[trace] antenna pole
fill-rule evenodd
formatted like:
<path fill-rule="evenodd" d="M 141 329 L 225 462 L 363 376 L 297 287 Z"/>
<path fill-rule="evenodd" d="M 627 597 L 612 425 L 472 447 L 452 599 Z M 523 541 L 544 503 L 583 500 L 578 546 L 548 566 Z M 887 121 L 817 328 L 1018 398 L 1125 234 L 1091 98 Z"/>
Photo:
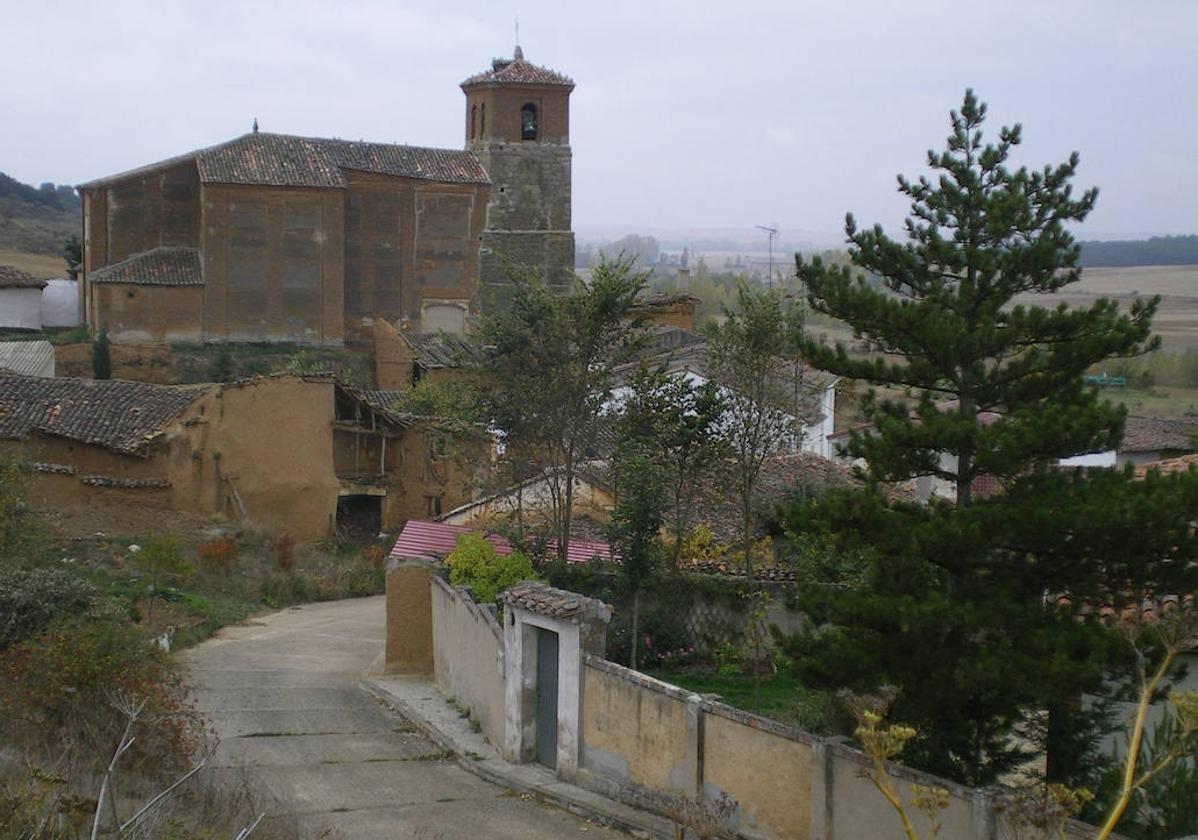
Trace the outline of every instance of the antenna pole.
<path fill-rule="evenodd" d="M 767 282 L 768 288 L 772 289 L 773 275 L 772 246 L 774 236 L 778 233 L 778 229 L 772 226 L 756 225 L 754 226 L 759 229 L 768 233 L 768 251 L 769 255 L 768 262 L 768 275 Z"/>

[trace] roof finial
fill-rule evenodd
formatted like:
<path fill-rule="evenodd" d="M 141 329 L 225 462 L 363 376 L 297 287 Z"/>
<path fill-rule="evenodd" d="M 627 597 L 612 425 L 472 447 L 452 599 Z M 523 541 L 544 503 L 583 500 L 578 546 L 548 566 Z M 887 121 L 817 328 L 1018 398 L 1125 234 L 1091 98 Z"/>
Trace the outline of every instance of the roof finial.
<path fill-rule="evenodd" d="M 253 121 L 252 128 L 253 133 L 258 133 L 259 131 L 258 121 L 257 121 L 256 116 Z"/>
<path fill-rule="evenodd" d="M 519 23 L 518 16 L 516 16 L 515 23 L 515 41 L 514 60 L 523 60 L 523 53 L 519 41 Z"/>

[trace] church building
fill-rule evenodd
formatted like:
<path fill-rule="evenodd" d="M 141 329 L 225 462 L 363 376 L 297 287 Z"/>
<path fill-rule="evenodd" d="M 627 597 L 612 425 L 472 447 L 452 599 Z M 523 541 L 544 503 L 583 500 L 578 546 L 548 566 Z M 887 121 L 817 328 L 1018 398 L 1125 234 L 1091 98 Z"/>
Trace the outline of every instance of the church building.
<path fill-rule="evenodd" d="M 338 345 L 358 337 L 379 318 L 407 331 L 463 333 L 470 317 L 502 303 L 512 272 L 530 272 L 553 286 L 567 284 L 575 255 L 571 225 L 570 78 L 526 61 L 518 46 L 512 59 L 495 59 L 490 69 L 461 83 L 465 96 L 465 149 L 455 150 L 275 134 L 255 131 L 223 143 L 81 185 L 83 255 L 80 291 L 81 314 L 93 332 L 106 328 L 116 340 L 221 341 L 272 341 Z"/>

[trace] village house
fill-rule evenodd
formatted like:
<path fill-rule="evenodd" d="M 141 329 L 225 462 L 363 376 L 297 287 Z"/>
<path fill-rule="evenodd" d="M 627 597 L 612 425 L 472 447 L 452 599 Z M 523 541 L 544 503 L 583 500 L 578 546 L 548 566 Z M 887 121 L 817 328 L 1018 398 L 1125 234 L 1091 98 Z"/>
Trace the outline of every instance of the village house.
<path fill-rule="evenodd" d="M 692 385 L 698 387 L 714 379 L 709 364 L 706 340 L 700 335 L 676 326 L 658 325 L 654 330 L 649 348 L 641 359 L 618 369 L 617 376 L 621 383 L 614 391 L 607 410 L 613 410 L 632 392 L 626 382 L 636 370 L 643 366 L 686 378 Z M 808 452 L 828 459 L 834 455 L 832 439 L 834 428 L 837 376 L 797 363 L 785 371 L 788 381 L 785 389 L 790 390 L 789 380 L 793 378 L 794 408 L 787 410 L 800 422 L 801 438 L 793 442 L 792 450 Z M 735 383 L 717 382 L 721 388 L 735 388 Z"/>
<path fill-rule="evenodd" d="M 0 329 L 7 329 L 36 331 L 41 329 L 41 296 L 47 282 L 12 266 L 0 265 Z"/>
<path fill-rule="evenodd" d="M 116 380 L 48 379 L 0 373 L 0 449 L 13 450 L 33 465 L 34 477 L 27 497 L 32 505 L 45 508 L 73 504 L 100 506 L 134 505 L 242 520 L 302 540 L 333 538 L 340 529 L 374 533 L 436 509 L 455 506 L 469 498 L 476 478 L 472 471 L 488 464 L 489 440 L 484 433 L 434 419 L 403 416 L 369 404 L 359 391 L 326 375 L 278 375 L 229 384 L 166 386 Z"/>
<path fill-rule="evenodd" d="M 456 150 L 276 134 L 255 131 L 220 144 L 80 185 L 82 224 L 81 312 L 92 330 L 106 329 L 117 340 L 228 341 L 280 341 L 339 346 L 379 319 L 417 331 L 463 333 L 469 316 L 485 305 L 501 305 L 511 265 L 521 265 L 551 284 L 565 285 L 573 266 L 574 240 L 571 228 L 571 156 L 568 131 L 568 100 L 574 84 L 567 77 L 525 61 L 518 47 L 514 59 L 495 59 L 490 70 L 470 77 L 461 86 L 466 98 L 466 149 Z"/>
<path fill-rule="evenodd" d="M 470 366 L 480 364 L 484 359 L 483 349 L 478 343 L 458 334 L 443 332 L 422 333 L 396 329 L 382 319 L 373 326 L 374 341 L 375 383 L 379 389 L 395 392 L 395 397 L 423 381 L 434 383 L 464 378 Z"/>
<path fill-rule="evenodd" d="M 860 488 L 864 483 L 849 466 L 811 452 L 800 451 L 772 456 L 764 461 L 752 497 L 752 538 L 762 538 L 778 507 L 792 497 L 812 497 L 837 488 Z M 549 470 L 513 486 L 466 502 L 440 516 L 439 521 L 450 525 L 480 529 L 508 526 L 518 519 L 533 527 L 547 522 L 555 498 L 561 495 L 561 470 Z M 605 540 L 618 493 L 609 465 L 601 460 L 577 464 L 573 478 L 572 533 L 582 539 Z M 734 549 L 740 543 L 743 518 L 739 496 L 728 491 L 726 467 L 710 467 L 705 475 L 695 476 L 696 490 L 690 521 L 692 527 L 702 526 L 709 531 L 715 544 Z M 882 490 L 892 500 L 913 501 L 915 492 L 909 483 L 883 485 Z"/>

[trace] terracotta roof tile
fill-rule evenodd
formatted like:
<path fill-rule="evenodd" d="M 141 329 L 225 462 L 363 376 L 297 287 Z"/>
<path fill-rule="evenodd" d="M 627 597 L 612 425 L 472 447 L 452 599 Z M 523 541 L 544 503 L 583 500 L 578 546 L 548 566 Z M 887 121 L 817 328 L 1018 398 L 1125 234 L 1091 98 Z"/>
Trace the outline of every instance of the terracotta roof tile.
<path fill-rule="evenodd" d="M 341 168 L 375 173 L 443 182 L 489 184 L 490 180 L 478 160 L 470 152 L 391 144 L 359 142 L 327 139 L 316 141 L 326 148 Z"/>
<path fill-rule="evenodd" d="M 0 288 L 43 288 L 48 284 L 44 279 L 40 279 L 11 265 L 0 265 Z"/>
<path fill-rule="evenodd" d="M 483 85 L 504 85 L 508 84 L 529 85 L 548 85 L 574 87 L 574 83 L 569 77 L 550 69 L 535 65 L 525 60 L 518 47 L 515 59 L 497 58 L 493 60 L 491 69 L 471 76 L 460 85 L 464 88 Z"/>
<path fill-rule="evenodd" d="M 213 183 L 342 188 L 346 186 L 344 177 L 330 152 L 317 141 L 307 138 L 285 135 L 257 133 L 245 135 L 229 142 L 198 153 L 196 157 L 200 180 L 206 183 Z"/>
<path fill-rule="evenodd" d="M 401 336 L 413 350 L 415 362 L 423 368 L 459 368 L 473 362 L 482 362 L 485 358 L 482 348 L 475 342 L 464 336 L 440 332 L 430 333 L 421 333 L 400 331 Z"/>
<path fill-rule="evenodd" d="M 204 285 L 204 279 L 198 250 L 189 248 L 160 247 L 133 255 L 123 260 L 93 271 L 88 276 L 89 282 L 100 284 L 126 284 L 160 286 L 189 286 Z"/>
<path fill-rule="evenodd" d="M 820 494 L 831 489 L 841 488 L 852 489 L 864 486 L 864 481 L 857 477 L 852 467 L 814 453 L 802 452 L 773 456 L 763 462 L 751 503 L 755 527 L 755 537 L 760 535 L 766 523 L 774 514 L 776 507 L 795 494 Z M 740 538 L 743 517 L 739 497 L 728 489 L 733 484 L 714 470 L 701 485 L 696 500 L 691 522 L 707 524 L 720 543 L 736 545 Z M 893 501 L 914 501 L 914 494 L 908 484 L 883 484 L 879 489 Z"/>
<path fill-rule="evenodd" d="M 166 386 L 118 380 L 97 381 L 80 379 L 27 377 L 0 371 L 0 438 L 21 439 L 35 431 L 99 446 L 118 453 L 146 456 L 155 438 L 190 405 L 214 386 Z"/>
<path fill-rule="evenodd" d="M 490 184 L 489 178 L 476 157 L 463 150 L 453 150 L 265 133 L 250 133 L 220 144 L 126 172 L 82 184 L 81 189 L 95 188 L 194 160 L 201 182 L 231 184 L 344 189 L 348 183 L 342 170 L 352 170 L 449 183 Z"/>
<path fill-rule="evenodd" d="M 1198 433 L 1198 420 L 1191 418 L 1175 418 L 1129 415 L 1126 420 L 1123 442 L 1118 451 L 1132 453 L 1171 450 L 1194 451 L 1194 440 Z"/>
<path fill-rule="evenodd" d="M 598 600 L 532 581 L 525 581 L 517 584 L 504 592 L 502 597 L 505 604 L 556 618 L 566 618 L 582 615 L 592 615 L 607 620 L 611 614 L 610 607 Z"/>
<path fill-rule="evenodd" d="M 1198 466 L 1198 453 L 1192 453 L 1179 457 L 1141 464 L 1135 467 L 1135 476 L 1142 479 L 1151 471 L 1156 471 L 1165 474 L 1184 472 Z"/>
<path fill-rule="evenodd" d="M 454 549 L 458 535 L 475 532 L 484 533 L 479 527 L 421 520 L 409 519 L 403 528 L 390 553 L 392 557 L 446 556 Z M 567 563 L 584 563 L 596 557 L 610 561 L 610 547 L 605 543 L 571 539 L 567 546 Z M 501 535 L 490 533 L 483 534 L 500 555 L 507 555 L 513 552 L 512 546 Z"/>

